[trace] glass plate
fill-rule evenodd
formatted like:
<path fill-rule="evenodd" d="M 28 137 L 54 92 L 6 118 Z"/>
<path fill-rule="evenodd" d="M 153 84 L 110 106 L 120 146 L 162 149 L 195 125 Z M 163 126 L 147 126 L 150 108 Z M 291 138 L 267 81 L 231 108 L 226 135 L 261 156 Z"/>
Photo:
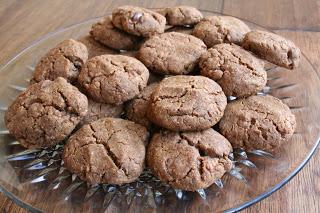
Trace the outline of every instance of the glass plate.
<path fill-rule="evenodd" d="M 259 95 L 268 93 L 281 99 L 291 108 L 297 119 L 297 129 L 291 140 L 283 146 L 278 154 L 272 157 L 266 153 L 259 151 L 252 153 L 247 153 L 243 150 L 235 150 L 233 154 L 235 166 L 232 171 L 207 189 L 192 193 L 172 189 L 155 178 L 146 170 L 137 182 L 119 187 L 110 185 L 96 185 L 90 186 L 65 170 L 61 158 L 62 144 L 51 149 L 41 150 L 24 150 L 8 132 L 5 128 L 3 118 L 6 108 L 21 91 L 27 86 L 34 67 L 40 57 L 62 40 L 70 38 L 78 38 L 87 34 L 92 24 L 101 18 L 99 17 L 66 28 L 53 33 L 51 33 L 24 50 L 5 65 L 0 72 L 1 83 L 0 90 L 0 190 L 18 204 L 31 211 L 58 212 L 118 212 L 143 212 L 148 211 L 169 212 L 207 212 L 236 211 L 247 207 L 261 200 L 276 191 L 298 173 L 311 157 L 319 142 L 319 126 L 320 114 L 318 110 L 320 105 L 319 92 L 319 76 L 306 57 L 302 55 L 300 67 L 294 70 L 289 70 L 271 65 L 267 66 L 268 80 L 268 85 Z M 253 29 L 266 29 L 251 22 L 244 20 Z M 218 13 L 202 10 L 204 15 L 212 15 Z"/>

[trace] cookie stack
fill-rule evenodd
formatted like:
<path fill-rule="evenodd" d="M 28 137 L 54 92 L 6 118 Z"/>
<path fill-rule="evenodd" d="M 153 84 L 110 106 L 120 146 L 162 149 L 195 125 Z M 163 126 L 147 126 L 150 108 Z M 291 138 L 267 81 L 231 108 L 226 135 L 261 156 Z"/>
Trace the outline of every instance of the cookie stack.
<path fill-rule="evenodd" d="M 146 164 L 157 178 L 175 188 L 191 191 L 208 187 L 232 168 L 232 162 L 228 157 L 233 148 L 260 149 L 270 152 L 274 152 L 293 135 L 296 123 L 295 118 L 288 107 L 275 97 L 255 95 L 266 86 L 267 81 L 264 60 L 292 70 L 298 66 L 301 52 L 292 42 L 272 33 L 261 31 L 251 31 L 247 25 L 234 17 L 222 16 L 214 16 L 204 17 L 196 8 L 181 6 L 161 9 L 154 11 L 143 8 L 130 6 L 121 6 L 113 11 L 112 16 L 108 16 L 92 26 L 90 34 L 77 40 L 69 39 L 61 42 L 39 60 L 29 87 L 10 106 L 5 116 L 5 122 L 9 131 L 26 148 L 42 148 L 49 147 L 61 142 L 67 142 L 64 148 L 63 159 L 66 167 L 82 179 L 90 183 L 124 184 L 136 181 Z M 228 103 L 227 96 L 237 100 Z M 181 32 L 175 32 L 176 27 L 182 27 Z"/>

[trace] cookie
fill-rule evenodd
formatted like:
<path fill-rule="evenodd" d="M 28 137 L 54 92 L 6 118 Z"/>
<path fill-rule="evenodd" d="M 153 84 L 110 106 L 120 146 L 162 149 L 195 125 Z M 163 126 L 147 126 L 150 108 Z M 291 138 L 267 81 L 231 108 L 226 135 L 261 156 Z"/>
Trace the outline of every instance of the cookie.
<path fill-rule="evenodd" d="M 225 113 L 219 124 L 220 131 L 230 142 L 235 147 L 241 147 L 247 150 L 257 149 L 273 152 L 284 143 L 285 143 L 290 139 L 294 132 L 296 124 L 295 116 L 292 113 L 287 105 L 286 105 L 280 100 L 274 97 L 267 95 L 269 96 L 252 96 L 245 99 L 240 99 L 230 103 L 226 108 Z"/>
<path fill-rule="evenodd" d="M 244 97 L 256 94 L 263 89 L 267 82 L 267 74 L 264 68 L 264 63 L 249 52 L 238 46 L 234 44 L 218 44 L 208 50 L 207 52 L 203 54 L 200 60 L 199 66 L 201 69 L 201 74 L 210 78 L 215 81 L 221 86 L 223 91 L 227 96 Z"/>
<path fill-rule="evenodd" d="M 153 92 L 158 85 L 158 83 L 154 83 L 150 85 L 149 85 L 134 99 L 128 102 L 126 106 L 126 114 L 128 119 L 144 126 L 149 129 L 151 128 L 152 124 L 149 120 L 146 115 L 147 113 L 147 106 L 148 108 L 150 98 Z"/>
<path fill-rule="evenodd" d="M 112 17 L 112 21 L 115 27 L 128 33 L 134 35 L 146 37 L 150 37 L 156 34 L 164 32 L 165 28 L 166 21 L 165 17 L 158 13 L 144 8 L 131 6 L 122 6 L 113 10 Z"/>
<path fill-rule="evenodd" d="M 78 175 L 83 180 L 93 184 L 101 183 L 114 184 L 119 184 L 119 185 L 132 182 L 136 180 L 144 169 L 145 152 L 145 145 L 148 139 L 148 131 L 142 126 L 133 122 L 121 119 L 111 118 L 104 118 L 85 125 L 70 137 L 64 149 L 63 156 L 64 164 L 68 170 Z"/>
<path fill-rule="evenodd" d="M 176 6 L 174 7 L 164 8 L 162 12 L 159 13 L 163 15 L 166 17 L 167 24 L 175 26 L 192 25 L 197 24 L 203 17 L 202 13 L 197 9 L 193 7 L 187 6 Z"/>
<path fill-rule="evenodd" d="M 201 76 L 184 76 L 174 76 L 166 78 L 160 82 L 158 87 L 154 91 L 151 97 L 148 108 L 147 113 L 148 118 L 154 123 L 169 130 L 178 131 L 192 131 L 208 129 L 209 128 L 218 122 L 223 115 L 224 110 L 227 104 L 227 99 L 219 85 L 211 79 Z"/>
<path fill-rule="evenodd" d="M 93 99 L 98 102 L 119 105 L 137 96 L 146 85 L 149 77 L 149 71 L 141 62 L 134 58 L 120 55 L 101 55 L 103 56 L 98 56 L 91 59 L 85 64 L 79 76 L 79 83 L 89 96 Z"/>
<path fill-rule="evenodd" d="M 50 50 L 46 55 L 42 57 L 36 66 L 31 82 L 34 83 L 39 82 L 43 80 L 53 80 L 58 77 L 62 77 L 68 80 L 67 81 L 72 83 L 76 82 L 77 78 L 82 67 L 88 58 L 88 52 L 86 46 L 80 42 L 76 41 L 72 39 L 68 39 L 60 43 L 54 48 Z"/>
<path fill-rule="evenodd" d="M 112 49 L 108 48 L 105 46 L 101 44 L 92 38 L 92 36 L 89 35 L 82 37 L 77 40 L 82 43 L 87 47 L 88 53 L 88 59 L 93 58 L 93 57 L 108 54 L 116 54 L 119 52 Z"/>
<path fill-rule="evenodd" d="M 260 57 L 265 59 L 270 62 L 275 64 L 289 69 L 293 69 L 298 67 L 301 55 L 300 49 L 291 41 L 282 37 L 282 36 L 270 32 L 255 30 L 257 31 L 252 31 L 246 34 L 244 39 L 242 43 L 242 47 L 255 53 Z"/>
<path fill-rule="evenodd" d="M 212 47 L 217 44 L 224 43 L 231 43 L 240 44 L 244 37 L 246 33 L 250 31 L 250 29 L 245 23 L 238 19 L 233 17 L 227 16 L 209 16 L 204 18 L 195 26 L 193 31 L 193 35 L 199 38 L 204 41 L 204 42 L 208 47 Z"/>
<path fill-rule="evenodd" d="M 152 71 L 164 74 L 171 74 L 175 75 L 180 74 L 186 74 L 192 71 L 197 64 L 202 53 L 206 52 L 206 47 L 204 43 L 199 39 L 191 35 L 184 34 L 175 32 L 171 32 L 155 36 L 146 41 L 141 47 L 138 53 L 137 57 Z"/>
<path fill-rule="evenodd" d="M 232 148 L 228 140 L 217 132 L 210 128 L 199 132 L 174 132 L 166 131 L 154 134 L 147 150 L 147 163 L 154 175 L 164 182 L 172 186 L 172 187 L 188 191 L 194 191 L 208 187 L 232 168 L 232 163 L 228 158 L 228 156 L 232 150 Z"/>
<path fill-rule="evenodd" d="M 21 145 L 27 148 L 42 148 L 52 146 L 60 142 L 70 135 L 72 131 L 86 114 L 88 109 L 88 101 L 85 95 L 79 92 L 77 88 L 68 83 L 64 78 L 58 77 L 54 81 L 46 80 L 34 84 L 27 88 L 27 90 L 18 96 L 5 113 L 5 124 L 11 135 L 12 135 L 19 141 Z"/>
<path fill-rule="evenodd" d="M 129 34 L 126 33 L 116 28 L 112 23 L 112 16 L 108 16 L 103 19 L 97 23 L 93 24 L 90 33 L 94 39 L 107 46 L 114 49 L 119 50 L 130 50 L 134 49 L 140 40 L 139 37 Z"/>
<path fill-rule="evenodd" d="M 88 111 L 84 118 L 82 119 L 81 124 L 82 125 L 95 121 L 101 118 L 110 117 L 120 117 L 124 110 L 122 109 L 124 108 L 122 104 L 120 105 L 116 105 L 106 104 L 93 101 L 95 100 L 89 99 L 88 100 Z"/>

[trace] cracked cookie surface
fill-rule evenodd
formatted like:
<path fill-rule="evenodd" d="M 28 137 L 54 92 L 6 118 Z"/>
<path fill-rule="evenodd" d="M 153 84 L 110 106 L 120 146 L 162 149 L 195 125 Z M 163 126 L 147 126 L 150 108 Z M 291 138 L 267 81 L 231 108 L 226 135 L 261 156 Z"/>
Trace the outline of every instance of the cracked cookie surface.
<path fill-rule="evenodd" d="M 68 39 L 60 43 L 55 47 L 49 51 L 46 55 L 42 57 L 36 66 L 31 82 L 34 83 L 39 82 L 43 80 L 53 80 L 58 77 L 62 77 L 68 80 L 68 82 L 72 83 L 76 82 L 77 78 L 82 67 L 88 58 L 88 52 L 86 46 L 80 42 L 76 41 L 72 39 Z"/>
<path fill-rule="evenodd" d="M 225 113 L 219 124 L 221 134 L 223 134 L 230 142 L 235 147 L 241 147 L 248 150 L 257 149 L 273 152 L 284 143 L 290 139 L 294 132 L 296 124 L 295 116 L 292 113 L 287 105 L 286 105 L 280 100 L 274 97 L 268 95 L 266 96 L 252 96 L 245 99 L 240 99 L 228 104 L 226 108 Z"/>
<path fill-rule="evenodd" d="M 182 74 L 186 74 L 192 71 L 198 63 L 201 55 L 203 53 L 206 51 L 206 47 L 204 43 L 199 39 L 191 35 L 184 34 L 175 32 L 171 32 L 155 36 L 146 41 L 141 47 L 138 53 L 138 58 L 151 70 L 158 73 L 165 74 L 171 74 L 175 75 Z"/>
<path fill-rule="evenodd" d="M 121 55 L 103 55 L 89 59 L 82 69 L 78 79 L 79 83 L 85 90 L 89 96 L 98 102 L 113 104 L 118 105 L 133 98 L 140 93 L 147 84 L 149 76 L 149 71 L 142 63 L 135 58 Z"/>
<path fill-rule="evenodd" d="M 161 9 L 159 13 L 165 16 L 166 18 L 167 24 L 175 26 L 189 25 L 193 25 L 198 23 L 203 17 L 202 13 L 197 9 L 193 7 L 180 5 L 182 6 L 180 6 L 170 7 Z"/>
<path fill-rule="evenodd" d="M 80 93 L 78 89 L 70 84 L 63 78 L 59 77 L 53 81 L 47 80 L 34 84 L 27 88 L 27 90 L 18 96 L 8 109 L 5 115 L 5 124 L 10 133 L 26 148 L 40 148 L 49 147 L 60 142 L 70 135 L 73 130 L 87 112 L 88 108 L 88 102 L 86 96 Z"/>
<path fill-rule="evenodd" d="M 106 47 L 92 38 L 92 36 L 88 35 L 83 37 L 82 37 L 77 40 L 82 43 L 87 47 L 88 53 L 88 59 L 90 59 L 96 56 L 98 56 L 108 54 L 115 54 L 119 53 L 117 51 Z"/>
<path fill-rule="evenodd" d="M 250 31 L 250 29 L 245 23 L 238 19 L 233 17 L 227 16 L 209 16 L 204 18 L 195 26 L 193 31 L 193 35 L 199 38 L 204 41 L 204 42 L 208 47 L 212 47 L 217 44 L 224 43 L 231 43 L 240 44 L 246 33 Z"/>
<path fill-rule="evenodd" d="M 148 137 L 148 133 L 145 127 L 130 121 L 114 118 L 104 118 L 85 125 L 69 138 L 64 150 L 63 159 L 66 166 L 70 171 L 78 175 L 81 179 L 93 184 L 95 183 L 122 184 L 132 182 L 136 180 L 144 169 L 145 152 L 145 146 L 147 143 Z"/>
<path fill-rule="evenodd" d="M 144 8 L 131 6 L 122 6 L 113 10 L 112 17 L 112 22 L 117 28 L 122 30 L 130 34 L 146 37 L 150 37 L 156 34 L 163 33 L 165 29 L 166 20 L 165 17 L 158 13 Z"/>
<path fill-rule="evenodd" d="M 154 123 L 162 127 L 175 131 L 193 131 L 206 129 L 211 127 L 219 121 L 223 115 L 227 103 L 227 99 L 219 85 L 209 78 L 201 76 L 184 76 L 174 76 L 166 78 L 160 82 L 158 87 L 156 88 L 151 97 L 147 111 L 148 118 Z"/>
<path fill-rule="evenodd" d="M 228 156 L 232 150 L 231 144 L 220 134 L 211 128 L 206 130 L 198 132 L 176 132 L 164 131 L 153 135 L 147 151 L 147 165 L 152 171 L 154 175 L 158 177 L 161 181 L 165 182 L 175 188 L 190 191 L 195 191 L 198 189 L 207 188 L 217 180 L 222 177 L 225 172 L 230 170 L 232 166 L 232 162 L 228 158 Z"/>
<path fill-rule="evenodd" d="M 267 84 L 267 74 L 264 68 L 264 63 L 259 59 L 249 52 L 245 50 L 239 46 L 232 44 L 219 44 L 211 48 L 205 53 L 201 57 L 199 65 L 201 69 L 201 74 L 212 79 L 218 83 L 222 88 L 226 96 L 245 97 L 256 94 Z"/>
<path fill-rule="evenodd" d="M 270 32 L 255 30 L 257 31 L 252 31 L 246 34 L 243 40 L 242 44 L 243 48 L 247 49 L 270 62 L 275 64 L 289 69 L 293 69 L 298 67 L 301 55 L 300 49 L 291 41 L 279 35 Z"/>
<path fill-rule="evenodd" d="M 119 50 L 131 50 L 135 48 L 140 40 L 139 37 L 129 34 L 118 29 L 112 24 L 112 18 L 113 17 L 109 16 L 103 19 L 97 23 L 93 24 L 90 33 L 94 38 L 94 39 L 107 46 L 114 49 Z"/>

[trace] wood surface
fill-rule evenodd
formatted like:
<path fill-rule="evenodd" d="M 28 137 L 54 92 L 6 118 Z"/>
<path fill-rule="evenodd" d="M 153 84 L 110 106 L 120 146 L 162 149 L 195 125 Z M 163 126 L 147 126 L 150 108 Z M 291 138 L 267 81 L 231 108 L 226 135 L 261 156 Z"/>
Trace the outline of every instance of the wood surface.
<path fill-rule="evenodd" d="M 194 6 L 203 9 L 212 10 L 240 17 L 270 28 L 274 30 L 278 33 L 293 40 L 300 48 L 320 74 L 320 1 L 314 0 L 220 0 L 211 1 L 185 0 L 180 1 L 174 0 L 149 1 L 101 0 L 57 0 L 53 1 L 49 0 L 0 0 L 0 46 L 1 50 L 0 59 L 0 67 L 4 65 L 8 60 L 42 36 L 48 33 L 75 23 L 83 21 L 90 18 L 100 16 L 116 6 L 125 4 L 140 5 L 146 7 L 158 7 L 182 4 Z M 308 164 L 304 167 L 300 173 L 281 189 L 266 199 L 250 207 L 242 212 L 320 212 L 320 162 L 319 149 L 315 154 Z M 0 212 L 27 212 L 1 194 L 0 193 Z"/>

